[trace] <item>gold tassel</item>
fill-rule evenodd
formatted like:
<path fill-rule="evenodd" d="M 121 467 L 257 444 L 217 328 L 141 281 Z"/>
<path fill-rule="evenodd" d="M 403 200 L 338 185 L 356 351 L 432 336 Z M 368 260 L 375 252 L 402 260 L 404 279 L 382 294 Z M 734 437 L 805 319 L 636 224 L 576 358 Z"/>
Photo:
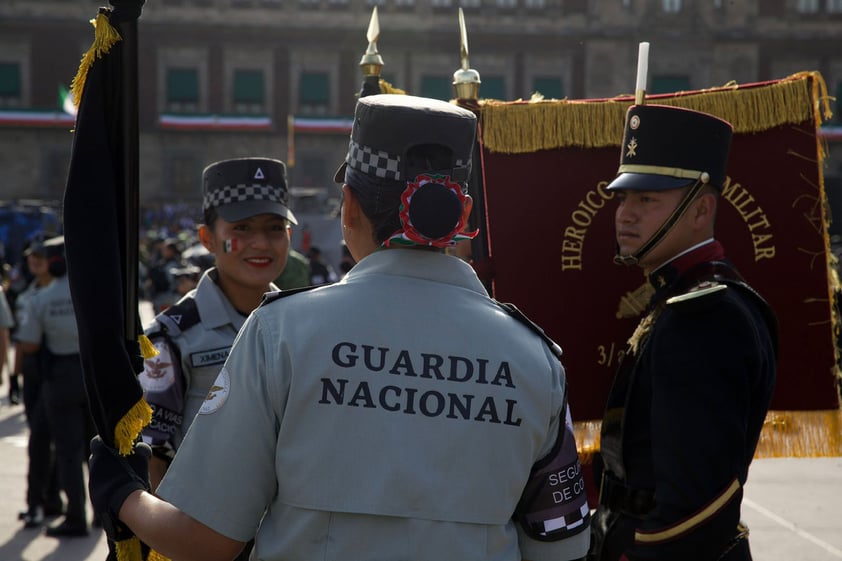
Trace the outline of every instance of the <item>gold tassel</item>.
<path fill-rule="evenodd" d="M 580 147 L 589 148 L 619 146 L 622 139 L 626 110 L 633 102 L 633 98 L 626 96 L 605 100 L 545 100 L 505 102 L 484 100 L 479 103 L 483 145 L 491 152 L 510 153 L 526 153 L 564 147 Z M 735 133 L 754 133 L 785 124 L 801 123 L 813 117 L 818 126 L 822 114 L 829 119 L 830 111 L 826 85 L 819 72 L 801 72 L 771 84 L 741 88 L 735 85 L 675 94 L 650 100 L 653 103 L 683 107 L 712 114 L 733 123 Z M 824 110 L 820 111 L 822 101 Z"/>
<path fill-rule="evenodd" d="M 134 444 L 143 427 L 150 423 L 152 416 L 152 409 L 142 397 L 121 419 L 114 428 L 114 442 L 120 454 L 125 456 L 132 453 Z"/>
<path fill-rule="evenodd" d="M 169 558 L 168 558 L 153 550 L 150 550 L 146 561 L 170 561 Z"/>
<path fill-rule="evenodd" d="M 149 359 L 157 356 L 159 352 L 152 343 L 150 339 L 144 334 L 140 334 L 138 337 L 138 342 L 140 347 L 141 353 L 144 359 Z"/>
<path fill-rule="evenodd" d="M 754 457 L 756 459 L 778 457 L 829 457 L 842 456 L 842 409 L 810 411 L 784 411 L 774 410 L 767 413 Z M 601 420 L 574 422 L 574 430 L 581 463 L 589 463 L 593 456 L 600 448 L 600 440 Z"/>
<path fill-rule="evenodd" d="M 118 561 L 143 561 L 141 547 L 139 539 L 135 536 L 128 539 L 115 542 L 116 555 Z"/>
<path fill-rule="evenodd" d="M 406 95 L 406 91 L 395 87 L 391 84 L 385 80 L 381 78 L 379 81 L 379 86 L 381 94 L 393 94 Z"/>
<path fill-rule="evenodd" d="M 111 25 L 107 14 L 107 10 L 100 10 L 95 19 L 91 20 L 91 24 L 95 27 L 95 36 L 92 45 L 82 58 L 79 68 L 76 75 L 72 81 L 70 89 L 74 105 L 78 109 L 89 69 L 95 60 L 100 58 L 109 52 L 114 43 L 122 39 L 116 29 Z"/>

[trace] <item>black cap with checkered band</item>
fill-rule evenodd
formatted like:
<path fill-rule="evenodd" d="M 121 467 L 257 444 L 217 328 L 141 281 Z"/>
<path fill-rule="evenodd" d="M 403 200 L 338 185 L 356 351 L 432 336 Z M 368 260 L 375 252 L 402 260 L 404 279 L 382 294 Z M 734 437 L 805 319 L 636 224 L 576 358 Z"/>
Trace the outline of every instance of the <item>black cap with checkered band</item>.
<path fill-rule="evenodd" d="M 413 96 L 392 94 L 381 94 L 363 97 L 357 102 L 348 153 L 344 162 L 335 174 L 335 181 L 342 184 L 345 180 L 345 169 L 349 168 L 373 177 L 399 182 L 412 181 L 419 173 L 438 173 L 449 176 L 452 181 L 462 183 L 468 180 L 471 169 L 471 159 L 476 133 L 476 117 L 472 112 L 443 101 Z M 449 148 L 452 154 L 450 165 L 445 169 L 432 170 L 406 157 L 411 148 L 423 145 L 440 145 Z"/>
<path fill-rule="evenodd" d="M 283 217 L 293 224 L 298 224 L 288 204 L 289 195 L 286 178 L 286 166 L 281 160 L 268 158 L 251 157 L 224 160 L 208 165 L 203 172 L 203 211 L 214 209 L 225 221 L 234 222 L 261 214 L 275 214 Z"/>

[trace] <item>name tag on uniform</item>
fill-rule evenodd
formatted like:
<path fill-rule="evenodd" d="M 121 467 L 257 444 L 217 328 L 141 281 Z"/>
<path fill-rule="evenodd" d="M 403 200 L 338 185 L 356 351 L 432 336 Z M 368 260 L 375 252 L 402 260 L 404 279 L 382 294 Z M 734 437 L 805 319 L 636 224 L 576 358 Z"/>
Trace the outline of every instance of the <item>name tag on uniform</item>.
<path fill-rule="evenodd" d="M 193 353 L 190 356 L 192 367 L 201 367 L 224 363 L 230 351 L 230 347 L 221 348 Z"/>

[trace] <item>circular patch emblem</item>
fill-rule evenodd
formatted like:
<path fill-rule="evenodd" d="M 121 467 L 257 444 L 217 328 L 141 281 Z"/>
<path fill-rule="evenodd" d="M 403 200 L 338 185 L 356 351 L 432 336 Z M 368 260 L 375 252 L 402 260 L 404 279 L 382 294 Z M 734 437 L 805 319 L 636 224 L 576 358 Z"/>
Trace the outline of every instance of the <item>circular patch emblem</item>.
<path fill-rule="evenodd" d="M 640 125 L 640 119 L 638 115 L 634 115 L 630 118 L 629 125 L 629 126 L 631 130 L 637 130 Z"/>
<path fill-rule="evenodd" d="M 201 414 L 211 414 L 220 409 L 227 399 L 230 389 L 230 377 L 227 369 L 223 367 L 209 391 L 198 413 Z"/>
<path fill-rule="evenodd" d="M 175 371 L 176 365 L 173 360 L 172 354 L 168 345 L 162 341 L 156 341 L 154 345 L 159 354 L 144 361 L 144 369 L 139 377 L 141 385 L 146 392 L 163 392 L 173 385 L 175 378 Z"/>

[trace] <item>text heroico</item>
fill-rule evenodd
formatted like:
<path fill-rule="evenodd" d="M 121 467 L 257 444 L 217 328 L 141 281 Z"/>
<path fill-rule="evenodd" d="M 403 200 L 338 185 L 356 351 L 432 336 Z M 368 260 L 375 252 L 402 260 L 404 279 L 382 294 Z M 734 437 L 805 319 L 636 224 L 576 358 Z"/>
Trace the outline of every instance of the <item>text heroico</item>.
<path fill-rule="evenodd" d="M 571 224 L 565 228 L 561 254 L 562 271 L 573 270 L 582 270 L 582 258 L 585 239 L 587 231 L 597 214 L 605 205 L 607 201 L 614 198 L 614 193 L 603 190 L 609 182 L 603 181 L 598 183 L 596 188 L 587 192 L 570 215 Z"/>
<path fill-rule="evenodd" d="M 343 369 L 364 369 L 370 373 L 395 376 L 400 378 L 379 378 L 371 381 L 342 378 L 323 378 L 320 404 L 382 409 L 386 411 L 414 415 L 520 426 L 523 420 L 516 415 L 517 400 L 479 393 L 483 386 L 497 389 L 494 393 L 516 389 L 510 366 L 507 361 L 493 362 L 487 359 L 400 350 L 341 341 L 332 348 L 331 359 L 333 363 Z M 448 389 L 454 389 L 453 383 L 465 386 L 461 392 L 406 386 L 407 378 L 450 383 Z"/>

